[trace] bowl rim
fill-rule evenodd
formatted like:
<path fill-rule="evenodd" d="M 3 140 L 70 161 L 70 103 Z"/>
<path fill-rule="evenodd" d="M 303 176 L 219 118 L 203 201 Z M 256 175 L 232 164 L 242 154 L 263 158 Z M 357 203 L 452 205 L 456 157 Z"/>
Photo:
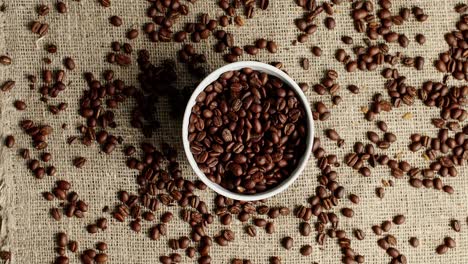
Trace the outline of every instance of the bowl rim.
<path fill-rule="evenodd" d="M 300 175 L 306 166 L 311 154 L 314 138 L 314 123 L 309 101 L 297 83 L 287 74 L 281 70 L 275 67 L 265 63 L 254 61 L 242 61 L 238 62 L 232 63 L 223 66 L 212 72 L 201 81 L 195 89 L 187 103 L 184 113 L 182 126 L 182 139 L 185 154 L 193 170 L 200 180 L 216 193 L 235 200 L 246 201 L 255 201 L 269 198 L 282 192 L 288 188 Z M 306 147 L 304 154 L 301 158 L 296 168 L 289 177 L 285 179 L 278 185 L 273 188 L 260 193 L 252 194 L 241 194 L 230 191 L 208 179 L 204 173 L 199 168 L 190 149 L 190 143 L 188 139 L 188 128 L 191 111 L 196 102 L 197 97 L 209 84 L 218 79 L 221 74 L 230 71 L 242 69 L 243 68 L 249 68 L 269 74 L 279 78 L 295 91 L 304 107 L 306 115 L 307 130 Z"/>

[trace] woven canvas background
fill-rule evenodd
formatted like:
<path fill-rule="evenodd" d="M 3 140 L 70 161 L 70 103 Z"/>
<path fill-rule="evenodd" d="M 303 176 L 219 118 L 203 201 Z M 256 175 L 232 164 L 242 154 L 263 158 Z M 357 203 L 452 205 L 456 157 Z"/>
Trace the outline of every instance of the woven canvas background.
<path fill-rule="evenodd" d="M 0 14 L 0 54 L 7 53 L 15 60 L 12 66 L 0 68 L 0 81 L 15 79 L 18 85 L 10 92 L 0 94 L 1 130 L 2 139 L 9 134 L 16 134 L 17 142 L 15 149 L 0 148 L 0 163 L 1 241 L 3 250 L 12 250 L 12 263 L 52 263 L 56 256 L 54 236 L 58 231 L 66 231 L 71 239 L 79 241 L 80 250 L 92 247 L 98 241 L 107 241 L 111 263 L 158 263 L 158 256 L 171 252 L 167 245 L 167 239 L 187 235 L 189 231 L 187 224 L 178 219 L 170 223 L 168 236 L 152 242 L 145 233 L 137 234 L 130 230 L 127 223 L 118 223 L 111 219 L 109 230 L 92 235 L 86 232 L 85 226 L 100 217 L 112 217 L 100 211 L 106 205 L 113 206 L 117 203 L 116 193 L 120 190 L 136 191 L 135 172 L 127 168 L 121 147 L 109 156 L 100 152 L 97 146 L 87 148 L 80 144 L 66 145 L 66 137 L 77 134 L 75 127 L 84 121 L 78 114 L 78 100 L 86 86 L 81 73 L 89 70 L 97 75 L 110 68 L 128 84 L 138 85 L 136 78 L 138 71 L 136 63 L 124 69 L 104 62 L 112 40 L 126 41 L 124 32 L 133 27 L 138 27 L 150 20 L 144 15 L 148 4 L 145 0 L 112 1 L 112 7 L 104 9 L 95 0 L 67 1 L 69 12 L 62 15 L 53 10 L 44 20 L 50 24 L 49 34 L 40 39 L 29 31 L 28 24 L 37 17 L 35 10 L 36 4 L 45 3 L 52 7 L 56 1 L 3 0 L 7 10 Z M 391 259 L 376 244 L 377 237 L 371 231 L 370 227 L 397 214 L 406 214 L 406 223 L 391 230 L 398 240 L 398 249 L 408 257 L 409 263 L 468 263 L 468 171 L 466 167 L 458 169 L 460 177 L 444 179 L 457 190 L 453 195 L 426 189 L 415 189 L 409 186 L 406 180 L 395 180 L 395 187 L 385 187 L 385 197 L 381 200 L 375 196 L 375 188 L 381 186 L 381 180 L 391 178 L 388 169 L 379 166 L 372 171 L 372 177 L 364 178 L 343 164 L 339 169 L 339 181 L 349 193 L 359 194 L 362 202 L 354 206 L 344 198 L 340 206 L 349 206 L 355 210 L 355 218 L 341 220 L 341 226 L 349 232 L 356 228 L 362 228 L 367 235 L 364 241 L 353 240 L 353 249 L 366 257 L 366 263 L 387 263 Z M 318 18 L 319 30 L 306 43 L 291 46 L 298 33 L 293 21 L 303 13 L 292 0 L 272 0 L 267 11 L 256 10 L 256 16 L 243 27 L 230 26 L 227 30 L 234 33 L 236 45 L 243 46 L 261 37 L 274 40 L 279 44 L 279 52 L 272 55 L 263 50 L 255 58 L 245 54 L 241 60 L 258 60 L 264 62 L 281 61 L 290 75 L 298 82 L 305 81 L 312 85 L 318 82 L 326 69 L 338 70 L 343 103 L 331 110 L 332 116 L 327 122 L 315 122 L 316 136 L 320 137 L 328 152 L 337 154 L 341 162 L 356 141 L 366 142 L 365 131 L 376 130 L 375 124 L 364 120 L 360 108 L 367 105 L 372 95 L 378 91 L 386 95 L 379 71 L 346 73 L 334 57 L 335 50 L 343 45 L 340 40 L 342 35 L 353 36 L 355 44 L 363 45 L 363 35 L 355 33 L 349 13 L 350 3 L 345 3 L 336 7 L 337 27 L 331 32 L 323 27 L 324 13 Z M 284 263 L 339 263 L 341 256 L 336 241 L 329 239 L 323 248 L 315 244 L 315 235 L 301 237 L 298 232 L 298 221 L 294 216 L 275 218 L 276 232 L 270 236 L 260 229 L 256 238 L 248 237 L 243 230 L 245 225 L 234 219 L 230 227 L 236 233 L 236 240 L 227 247 L 213 246 L 211 254 L 214 263 L 228 263 L 233 257 L 248 258 L 255 263 L 268 263 L 269 256 L 280 256 Z M 454 29 L 458 16 L 452 9 L 456 1 L 402 1 L 393 1 L 393 12 L 397 12 L 401 6 L 418 5 L 429 15 L 428 22 L 420 23 L 412 19 L 395 30 L 406 34 L 411 41 L 409 47 L 401 50 L 396 43 L 390 45 L 392 52 L 399 50 L 409 56 L 423 55 L 427 61 L 423 71 L 398 66 L 399 71 L 408 78 L 407 83 L 416 87 L 426 80 L 442 81 L 442 75 L 435 70 L 431 63 L 439 53 L 448 49 L 442 35 Z M 436 130 L 430 123 L 430 119 L 439 116 L 439 109 L 426 107 L 417 99 L 413 107 L 403 106 L 388 113 L 381 114 L 378 118 L 387 122 L 390 130 L 398 135 L 398 141 L 387 151 L 392 155 L 402 152 L 402 158 L 421 167 L 428 164 L 419 153 L 412 153 L 407 150 L 410 134 L 416 132 L 434 137 Z M 55 130 L 49 141 L 48 151 L 54 155 L 51 163 L 57 167 L 59 176 L 36 180 L 26 168 L 25 162 L 18 156 L 18 148 L 31 146 L 30 139 L 19 130 L 18 121 L 27 118 L 52 125 Z M 68 102 L 69 109 L 55 117 L 46 110 L 46 105 L 39 100 L 38 90 L 30 91 L 25 78 L 27 74 L 39 74 L 44 68 L 61 69 L 64 56 L 74 57 L 77 65 L 75 70 L 67 74 L 68 88 L 51 102 Z M 59 222 L 52 220 L 48 212 L 52 206 L 58 206 L 58 201 L 48 202 L 41 197 L 42 192 L 51 190 L 57 178 L 69 180 L 73 188 L 90 206 L 90 211 L 84 219 L 63 219 Z M 267 204 L 293 206 L 306 203 L 307 198 L 314 193 L 319 172 L 312 158 L 302 176 L 285 192 L 269 200 Z M 177 145 L 181 154 L 180 122 L 169 119 L 166 102 L 158 105 L 162 127 L 150 142 L 167 141 Z M 131 42 L 135 50 L 145 48 L 150 51 L 152 61 L 156 63 L 168 58 L 174 59 L 181 44 L 167 43 L 150 43 L 141 32 L 140 37 Z M 144 140 L 139 132 L 129 126 L 129 114 L 134 102 L 128 99 L 116 112 L 118 127 L 113 134 L 124 136 L 125 144 L 138 144 Z M 209 12 L 210 17 L 217 17 L 223 13 L 214 1 L 200 1 L 190 6 L 190 15 L 178 22 L 175 28 L 180 28 L 186 20 L 194 22 L 199 13 Z M 197 52 L 206 54 L 208 59 L 207 67 L 210 71 L 224 64 L 220 55 L 211 51 L 215 40 L 195 44 Z M 435 249 L 448 234 L 457 241 L 457 247 L 441 257 L 435 254 Z M 328 128 L 335 128 L 348 145 L 338 150 L 335 144 L 324 137 L 323 131 Z M 186 73 L 185 66 L 177 64 L 180 87 L 194 82 Z M 287 235 L 295 238 L 294 246 L 290 252 L 281 247 L 279 240 Z M 112 15 L 120 15 L 125 23 L 119 28 L 111 27 L 107 19 Z M 80 155 L 90 160 L 81 170 L 72 166 L 73 158 Z M 28 105 L 27 111 L 17 112 L 12 105 L 14 99 L 24 99 Z M 299 249 L 303 244 L 313 244 L 313 255 L 306 257 L 300 256 Z M 330 98 L 307 91 L 310 104 L 322 99 L 330 106 Z M 182 154 L 180 159 L 185 177 L 196 179 Z M 42 46 L 47 43 L 56 43 L 59 51 L 54 55 L 46 54 Z M 451 218 L 462 221 L 462 233 L 455 233 L 449 226 Z M 353 95 L 343 88 L 349 84 L 356 84 L 362 89 L 359 95 Z M 212 207 L 213 191 L 196 192 Z M 413 41 L 415 33 L 423 33 L 427 38 L 426 44 L 421 46 Z M 421 239 L 421 247 L 414 249 L 407 242 L 412 235 Z M 300 58 L 310 58 L 311 68 L 305 72 L 299 65 Z M 322 47 L 323 55 L 319 58 L 312 55 L 309 48 L 314 45 Z M 209 234 L 215 234 L 224 228 L 217 223 L 209 227 Z M 50 57 L 53 61 L 52 66 L 43 64 L 42 57 Z M 413 120 L 403 120 L 402 115 L 408 112 L 413 113 Z M 78 255 L 70 254 L 71 263 L 79 263 Z M 68 130 L 61 130 L 62 122 L 70 125 Z M 195 263 L 184 256 L 183 263 Z M 38 157 L 39 152 L 33 150 L 33 157 Z M 143 230 L 147 230 L 150 224 L 144 223 Z M 176 214 L 178 208 L 168 208 Z"/>

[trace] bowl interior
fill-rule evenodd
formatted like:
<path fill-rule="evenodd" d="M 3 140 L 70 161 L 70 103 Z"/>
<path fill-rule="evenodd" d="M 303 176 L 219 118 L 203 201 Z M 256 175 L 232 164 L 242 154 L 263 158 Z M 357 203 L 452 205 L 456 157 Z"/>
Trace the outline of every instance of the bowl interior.
<path fill-rule="evenodd" d="M 309 103 L 306 97 L 298 85 L 287 74 L 275 67 L 268 64 L 252 61 L 243 61 L 226 65 L 209 74 L 197 87 L 189 100 L 186 108 L 184 114 L 182 133 L 183 139 L 184 151 L 191 166 L 197 175 L 205 184 L 216 192 L 232 199 L 246 201 L 252 201 L 266 199 L 275 195 L 283 191 L 293 183 L 298 177 L 305 167 L 311 153 L 313 143 L 314 133 L 313 119 Z M 190 149 L 190 144 L 188 140 L 188 128 L 192 107 L 195 105 L 197 96 L 210 84 L 219 78 L 220 75 L 227 71 L 238 70 L 243 68 L 251 68 L 255 70 L 267 73 L 280 79 L 295 91 L 305 110 L 306 116 L 307 128 L 306 149 L 296 168 L 289 177 L 285 179 L 278 185 L 261 193 L 251 194 L 241 194 L 230 191 L 208 179 L 203 172 L 199 169 L 197 164 Z"/>

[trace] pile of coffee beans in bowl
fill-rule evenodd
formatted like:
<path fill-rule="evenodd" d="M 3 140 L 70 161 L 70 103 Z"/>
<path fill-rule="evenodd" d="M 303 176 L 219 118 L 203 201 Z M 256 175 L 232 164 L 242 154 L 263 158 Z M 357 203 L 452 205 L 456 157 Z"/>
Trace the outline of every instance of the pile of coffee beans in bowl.
<path fill-rule="evenodd" d="M 296 168 L 306 149 L 307 117 L 303 105 L 295 91 L 280 79 L 271 75 L 248 68 L 225 72 L 215 81 L 209 85 L 197 96 L 195 104 L 192 108 L 189 121 L 188 136 L 191 152 L 200 170 L 213 182 L 232 192 L 244 194 L 251 194 L 262 193 L 276 186 L 289 177 Z"/>

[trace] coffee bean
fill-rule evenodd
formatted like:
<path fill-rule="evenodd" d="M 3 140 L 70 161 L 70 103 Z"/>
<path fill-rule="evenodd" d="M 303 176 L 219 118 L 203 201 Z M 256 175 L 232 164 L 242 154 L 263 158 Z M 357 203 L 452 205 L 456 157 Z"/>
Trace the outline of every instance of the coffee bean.
<path fill-rule="evenodd" d="M 349 200 L 353 203 L 355 204 L 359 204 L 360 200 L 359 196 L 358 196 L 354 194 L 350 194 L 349 196 Z"/>
<path fill-rule="evenodd" d="M 173 216 L 174 215 L 170 212 L 168 212 L 164 213 L 161 217 L 161 221 L 164 223 L 168 223 L 172 220 Z"/>
<path fill-rule="evenodd" d="M 63 13 L 62 14 L 67 12 L 67 7 L 65 3 L 60 1 L 58 3 L 57 1 L 56 8 L 59 13 Z"/>
<path fill-rule="evenodd" d="M 309 236 L 312 230 L 312 229 L 309 223 L 305 222 L 302 222 L 300 225 L 299 229 L 302 236 Z"/>
<path fill-rule="evenodd" d="M 87 158 L 82 157 L 78 157 L 74 159 L 73 164 L 74 166 L 78 168 L 82 168 L 85 164 L 87 160 L 85 159 Z"/>
<path fill-rule="evenodd" d="M 108 226 L 108 222 L 106 218 L 102 218 L 98 219 L 96 223 L 97 227 L 101 229 L 102 230 L 106 230 Z"/>
<path fill-rule="evenodd" d="M 54 208 L 52 208 L 50 212 L 52 217 L 57 221 L 60 221 L 61 219 L 61 214 L 59 210 L 60 209 Z"/>
<path fill-rule="evenodd" d="M 257 234 L 256 228 L 254 226 L 250 225 L 245 228 L 247 229 L 245 229 L 247 234 L 251 237 L 255 237 Z"/>
<path fill-rule="evenodd" d="M 75 68 L 75 64 L 74 60 L 70 57 L 66 57 L 64 61 L 64 63 L 65 67 L 69 70 L 74 70 Z"/>
<path fill-rule="evenodd" d="M 284 248 L 288 250 L 292 248 L 293 246 L 293 238 L 289 237 L 284 237 L 282 240 L 282 244 Z"/>
<path fill-rule="evenodd" d="M 304 256 L 308 256 L 312 254 L 312 246 L 308 245 L 305 245 L 300 249 L 300 253 Z"/>
<path fill-rule="evenodd" d="M 304 70 L 308 70 L 310 66 L 309 59 L 305 58 L 304 57 L 301 61 L 301 65 Z"/>
<path fill-rule="evenodd" d="M 281 264 L 281 259 L 279 257 L 275 256 L 270 258 L 270 263 L 273 264 Z"/>
<path fill-rule="evenodd" d="M 131 40 L 137 38 L 139 34 L 139 31 L 136 29 L 131 29 L 131 30 L 127 32 L 127 38 Z"/>
<path fill-rule="evenodd" d="M 335 28 L 336 24 L 335 20 L 331 17 L 327 17 L 324 22 L 324 23 L 327 28 L 327 29 L 332 30 Z"/>
<path fill-rule="evenodd" d="M 43 16 L 44 16 L 48 15 L 50 10 L 48 6 L 43 4 L 38 6 L 37 11 L 38 15 Z"/>
<path fill-rule="evenodd" d="M 106 253 L 100 253 L 96 255 L 94 259 L 96 262 L 97 263 L 106 263 L 108 259 L 108 257 Z"/>
<path fill-rule="evenodd" d="M 350 218 L 354 216 L 354 211 L 350 208 L 343 208 L 341 211 L 343 215 L 344 216 Z"/>
<path fill-rule="evenodd" d="M 447 253 L 447 252 L 449 248 L 445 245 L 439 245 L 436 249 L 437 254 L 441 255 Z"/>
<path fill-rule="evenodd" d="M 75 253 L 78 249 L 78 242 L 74 241 L 70 241 L 68 244 L 68 247 L 71 252 Z"/>
<path fill-rule="evenodd" d="M 0 86 L 0 90 L 4 92 L 10 91 L 15 86 L 16 82 L 10 80 L 5 82 Z"/>
<path fill-rule="evenodd" d="M 426 39 L 424 35 L 422 34 L 417 34 L 415 37 L 416 42 L 421 45 L 423 45 L 426 41 Z"/>
<path fill-rule="evenodd" d="M 354 94 L 358 94 L 359 92 L 359 87 L 358 87 L 355 85 L 349 85 L 347 88 L 350 92 Z"/>
<path fill-rule="evenodd" d="M 337 130 L 331 129 L 327 129 L 326 132 L 327 137 L 332 140 L 335 141 L 339 140 L 340 138 L 339 134 L 335 131 Z"/>
<path fill-rule="evenodd" d="M 318 57 L 320 57 L 322 54 L 322 50 L 321 48 L 317 46 L 313 46 L 311 50 L 313 52 L 311 53 Z"/>
<path fill-rule="evenodd" d="M 377 187 L 376 190 L 376 194 L 378 198 L 383 199 L 385 194 L 385 192 L 384 188 L 380 187 Z"/>
<path fill-rule="evenodd" d="M 5 139 L 5 146 L 8 148 L 12 148 L 15 144 L 15 139 L 12 135 L 8 135 Z"/>
<path fill-rule="evenodd" d="M 395 225 L 400 225 L 405 223 L 405 216 L 403 215 L 396 215 L 393 219 L 393 223 L 397 224 Z"/>
<path fill-rule="evenodd" d="M 377 235 L 382 235 L 383 231 L 381 227 L 377 225 L 376 225 L 372 226 L 372 228 L 373 232 Z"/>
<path fill-rule="evenodd" d="M 122 19 L 118 16 L 111 16 L 109 22 L 110 20 L 110 22 L 113 26 L 120 27 L 122 24 Z"/>
<path fill-rule="evenodd" d="M 384 221 L 381 226 L 382 230 L 385 232 L 389 232 L 392 226 L 392 225 L 391 221 Z"/>
<path fill-rule="evenodd" d="M 417 248 L 420 244 L 419 239 L 415 237 L 411 237 L 409 241 L 409 242 L 412 247 Z"/>
<path fill-rule="evenodd" d="M 61 256 L 57 257 L 54 263 L 57 264 L 69 264 L 69 260 L 68 257 L 64 256 Z"/>
<path fill-rule="evenodd" d="M 102 6 L 106 8 L 111 6 L 111 1 L 109 0 L 100 0 L 98 1 L 101 5 Z"/>
<path fill-rule="evenodd" d="M 451 223 L 452 229 L 457 232 L 460 232 L 461 230 L 461 225 L 459 221 L 457 220 L 452 220 Z"/>
<path fill-rule="evenodd" d="M 454 239 L 450 237 L 446 237 L 445 239 L 444 237 L 444 244 L 449 248 L 454 248 L 456 247 L 456 243 Z"/>
<path fill-rule="evenodd" d="M 1 55 L 0 58 L 0 64 L 3 65 L 10 65 L 12 63 L 12 59 L 8 56 L 4 55 Z"/>
<path fill-rule="evenodd" d="M 267 50 L 271 53 L 276 53 L 278 49 L 277 44 L 273 41 L 268 41 L 267 44 Z"/>
<path fill-rule="evenodd" d="M 359 240 L 363 240 L 365 237 L 365 233 L 360 229 L 356 229 L 354 233 L 356 238 Z"/>

